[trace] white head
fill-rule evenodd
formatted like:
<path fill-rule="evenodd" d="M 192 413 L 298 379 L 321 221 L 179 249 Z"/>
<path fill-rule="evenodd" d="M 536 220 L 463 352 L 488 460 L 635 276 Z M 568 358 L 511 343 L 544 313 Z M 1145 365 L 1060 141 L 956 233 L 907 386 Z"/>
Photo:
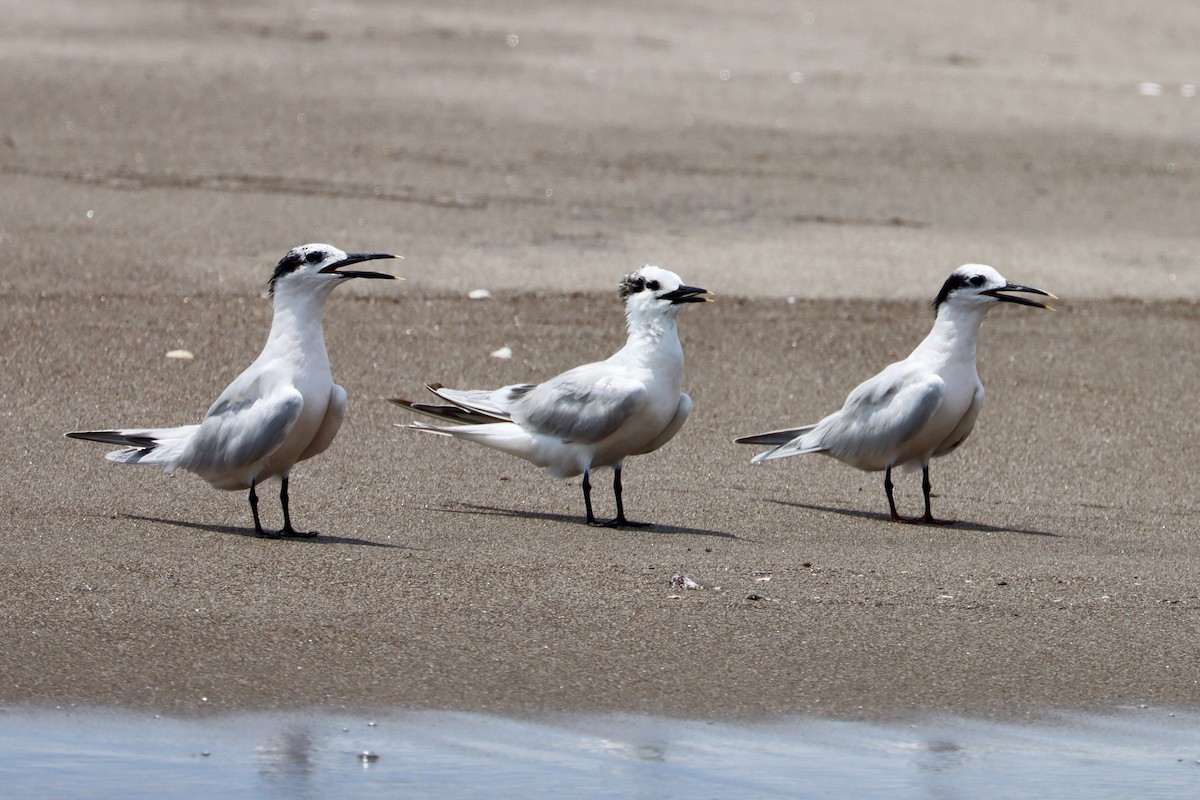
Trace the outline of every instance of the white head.
<path fill-rule="evenodd" d="M 377 253 L 347 253 L 328 244 L 312 243 L 293 248 L 278 262 L 269 283 L 268 293 L 273 297 L 280 289 L 328 293 L 337 285 L 350 278 L 395 279 L 394 275 L 365 271 L 345 271 L 343 267 L 370 260 L 397 258 L 393 254 Z"/>
<path fill-rule="evenodd" d="M 1047 309 L 1051 308 L 1043 303 L 1025 297 L 1010 295 L 1002 292 L 1023 292 L 1058 299 L 1053 295 L 1039 289 L 1010 283 L 993 267 L 977 264 L 969 264 L 958 267 L 947 279 L 932 304 L 937 314 L 944 306 L 951 308 L 988 310 L 994 303 L 1004 301 Z"/>
<path fill-rule="evenodd" d="M 627 316 L 631 322 L 666 316 L 674 316 L 683 304 L 701 302 L 711 302 L 712 296 L 708 290 L 685 285 L 680 277 L 674 273 L 656 266 L 648 265 L 623 277 L 619 287 L 619 295 L 625 302 Z"/>

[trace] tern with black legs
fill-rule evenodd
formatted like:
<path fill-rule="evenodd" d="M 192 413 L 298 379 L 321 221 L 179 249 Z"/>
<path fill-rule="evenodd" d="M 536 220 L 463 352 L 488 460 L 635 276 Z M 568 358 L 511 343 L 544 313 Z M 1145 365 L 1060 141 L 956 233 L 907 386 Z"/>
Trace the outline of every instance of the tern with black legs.
<path fill-rule="evenodd" d="M 275 312 L 267 342 L 258 358 L 225 389 L 198 424 L 170 428 L 75 431 L 65 436 L 121 446 L 105 456 L 113 462 L 159 466 L 171 471 L 182 469 L 196 474 L 218 489 L 248 491 L 256 533 L 270 538 L 317 535 L 297 532 L 292 525 L 289 508 L 289 474 L 295 464 L 323 452 L 332 442 L 346 414 L 347 392 L 333 381 L 322 327 L 324 304 L 334 288 L 352 278 L 395 279 L 391 274 L 346 269 L 362 262 L 397 257 L 382 253 L 346 253 L 327 244 L 309 244 L 291 249 L 278 263 L 268 285 Z M 272 477 L 280 477 L 284 526 L 278 533 L 265 532 L 260 522 L 256 486 Z"/>
<path fill-rule="evenodd" d="M 826 454 L 863 471 L 885 471 L 884 485 L 892 521 L 947 524 L 932 515 L 930 496 L 929 461 L 954 451 L 971 433 L 985 396 L 976 368 L 976 344 L 983 317 L 999 301 L 1047 309 L 1051 307 L 1017 293 L 1056 297 L 1041 290 L 1008 282 L 997 270 L 985 265 L 960 266 L 948 277 L 934 301 L 935 321 L 932 330 L 907 358 L 888 367 L 853 390 L 840 410 L 814 424 L 739 438 L 738 443 L 774 446 L 752 459 L 754 463 L 810 453 Z M 896 510 L 891 475 L 893 467 L 923 470 L 924 516 L 914 519 L 902 518 Z"/>
<path fill-rule="evenodd" d="M 409 427 L 479 443 L 530 461 L 554 477 L 565 478 L 583 474 L 582 487 L 588 525 L 639 526 L 626 518 L 622 494 L 622 470 L 626 457 L 653 452 L 673 438 L 687 419 L 693 402 L 681 391 L 684 359 L 677 329 L 676 313 L 686 304 L 712 300 L 708 290 L 685 285 L 677 274 L 649 265 L 622 278 L 619 293 L 625 304 L 627 339 L 625 346 L 606 360 L 577 367 L 544 382 L 511 385 L 495 390 L 452 390 L 435 383 L 426 386 L 444 402 L 431 404 L 398 399 L 391 402 L 450 424 L 412 423 Z M 616 516 L 611 522 L 598 523 L 592 508 L 590 473 L 600 467 L 613 467 Z"/>

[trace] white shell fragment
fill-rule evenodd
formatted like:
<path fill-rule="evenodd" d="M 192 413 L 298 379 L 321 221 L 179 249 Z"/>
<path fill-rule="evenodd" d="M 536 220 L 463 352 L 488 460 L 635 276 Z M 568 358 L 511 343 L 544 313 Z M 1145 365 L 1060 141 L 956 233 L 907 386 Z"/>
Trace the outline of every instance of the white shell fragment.
<path fill-rule="evenodd" d="M 468 292 L 468 298 L 474 300 L 484 300 L 489 299 L 493 296 L 490 291 L 486 289 L 475 289 Z"/>
<path fill-rule="evenodd" d="M 496 358 L 506 360 L 511 359 L 513 355 L 513 351 L 509 346 L 504 346 L 492 352 L 491 351 L 490 356 Z"/>
<path fill-rule="evenodd" d="M 680 588 L 690 590 L 698 590 L 702 588 L 700 584 L 688 576 L 680 574 L 674 574 L 670 580 L 670 585 L 675 588 Z"/>
<path fill-rule="evenodd" d="M 190 351 L 183 349 L 176 349 L 166 353 L 165 357 L 173 359 L 187 360 L 191 360 L 194 358 L 194 354 Z"/>

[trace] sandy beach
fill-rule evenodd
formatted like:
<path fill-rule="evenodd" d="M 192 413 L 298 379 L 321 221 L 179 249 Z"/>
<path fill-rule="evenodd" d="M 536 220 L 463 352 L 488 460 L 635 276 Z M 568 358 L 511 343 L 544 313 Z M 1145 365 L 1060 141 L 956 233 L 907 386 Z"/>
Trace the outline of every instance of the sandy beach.
<path fill-rule="evenodd" d="M 1200 460 L 1198 434 L 1200 123 L 1200 12 L 1190 3 L 1007 5 L 959 17 L 955 3 L 751 4 L 733 14 L 721 3 L 581 4 L 167 4 L 130 0 L 101 8 L 73 2 L 3 3 L 0 94 L 1 392 L 10 440 L 0 488 L 0 704 L 116 706 L 183 713 L 320 706 L 445 708 L 487 712 L 624 711 L 702 718 L 794 713 L 873 718 L 932 711 L 1006 717 L 1133 704 L 1200 705 Z M 495 452 L 394 427 L 412 418 L 383 398 L 420 395 L 425 381 L 477 388 L 540 379 L 610 353 L 624 341 L 617 279 L 644 263 L 659 263 L 718 296 L 679 317 L 694 415 L 671 444 L 625 465 L 626 510 L 651 528 L 603 531 L 583 525 L 580 486 Z M 292 514 L 316 539 L 273 541 L 255 538 L 244 493 L 217 492 L 193 476 L 107 464 L 102 446 L 63 439 L 69 429 L 193 423 L 263 344 L 272 311 L 262 294 L 274 263 L 290 246 L 310 241 L 402 254 L 400 284 L 360 281 L 336 291 L 325 328 L 336 380 L 349 391 L 352 408 L 333 448 L 292 473 Z M 978 261 L 1063 298 L 1054 313 L 1006 305 L 988 315 L 978 353 L 988 403 L 969 442 L 932 466 L 936 512 L 961 522 L 946 529 L 888 523 L 881 479 L 816 456 L 756 466 L 734 436 L 816 419 L 839 406 L 851 387 L 910 350 L 933 322 L 929 302 L 953 267 Z M 901 509 L 919 511 L 919 474 L 897 477 Z M 612 514 L 608 471 L 594 479 L 600 514 Z M 266 522 L 280 524 L 274 483 L 261 492 Z M 678 590 L 673 575 L 687 575 L 703 588 Z"/>

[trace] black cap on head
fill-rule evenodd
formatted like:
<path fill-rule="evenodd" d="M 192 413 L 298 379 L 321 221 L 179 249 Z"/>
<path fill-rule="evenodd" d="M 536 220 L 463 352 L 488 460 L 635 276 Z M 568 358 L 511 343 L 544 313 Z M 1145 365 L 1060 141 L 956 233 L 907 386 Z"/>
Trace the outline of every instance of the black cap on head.
<path fill-rule="evenodd" d="M 305 262 L 305 255 L 298 249 L 292 249 L 277 263 L 269 282 L 268 294 L 273 296 L 277 281 L 283 277 L 297 270 Z M 317 251 L 313 251 L 308 254 L 310 258 L 315 255 L 319 261 L 321 257 Z"/>
<path fill-rule="evenodd" d="M 936 313 L 940 306 L 949 296 L 953 292 L 968 285 L 970 276 L 958 271 L 954 271 L 945 281 L 938 294 L 933 301 L 932 306 Z"/>

